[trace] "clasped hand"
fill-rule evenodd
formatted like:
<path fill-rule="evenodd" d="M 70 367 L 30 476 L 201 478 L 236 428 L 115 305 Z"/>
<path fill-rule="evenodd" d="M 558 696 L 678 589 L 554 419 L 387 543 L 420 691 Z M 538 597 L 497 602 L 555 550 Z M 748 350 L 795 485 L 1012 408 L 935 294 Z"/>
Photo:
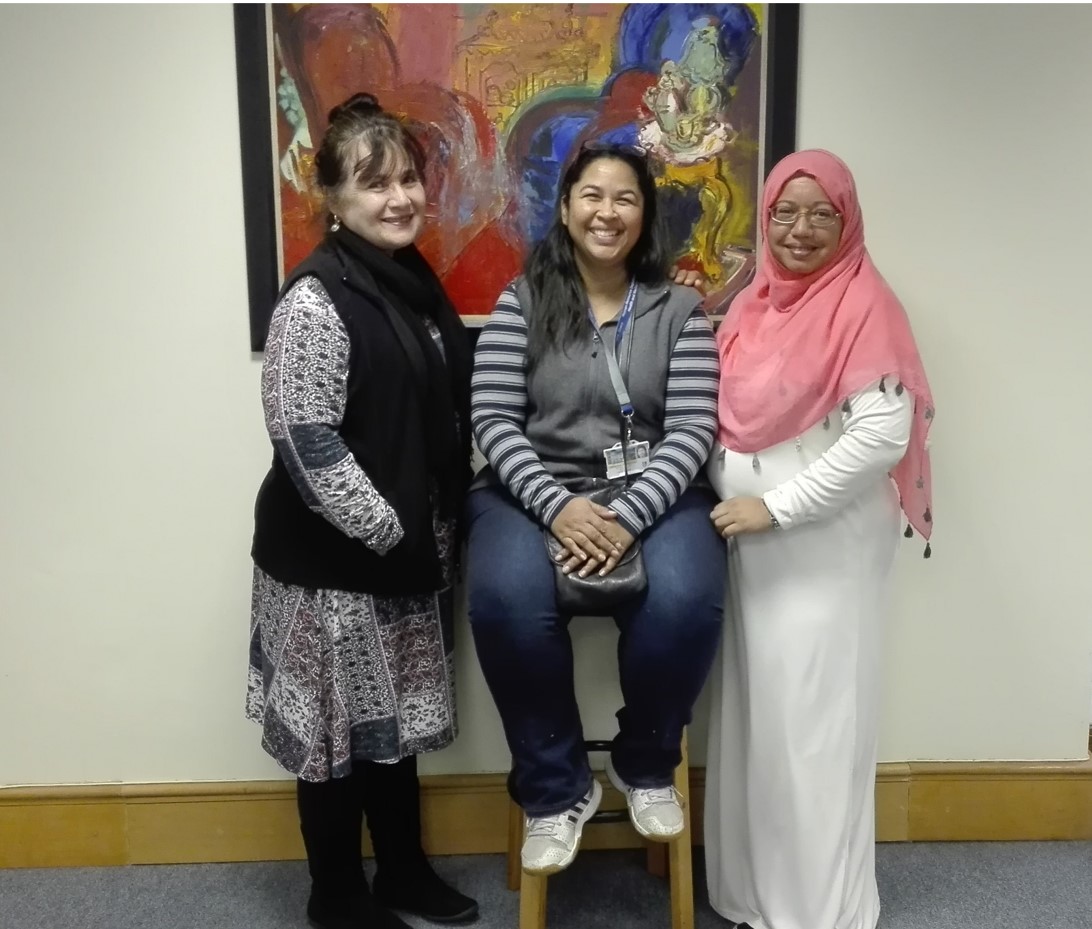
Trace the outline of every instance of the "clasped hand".
<path fill-rule="evenodd" d="M 757 497 L 735 497 L 719 502 L 710 515 L 716 529 L 722 537 L 727 538 L 741 534 L 763 532 L 772 528 L 771 516 L 762 499 Z"/>
<path fill-rule="evenodd" d="M 550 526 L 550 531 L 564 548 L 557 557 L 565 575 L 576 569 L 581 578 L 597 570 L 600 576 L 605 576 L 613 570 L 633 542 L 635 538 L 617 522 L 617 514 L 612 510 L 582 497 L 574 497 L 562 509 Z"/>

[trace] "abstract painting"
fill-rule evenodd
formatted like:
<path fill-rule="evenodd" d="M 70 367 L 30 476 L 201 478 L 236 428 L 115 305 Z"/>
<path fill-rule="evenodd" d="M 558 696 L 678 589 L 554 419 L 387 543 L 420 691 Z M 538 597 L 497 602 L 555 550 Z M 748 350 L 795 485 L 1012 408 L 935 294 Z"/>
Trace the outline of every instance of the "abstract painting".
<path fill-rule="evenodd" d="M 768 165 L 792 148 L 796 54 L 795 8 L 749 4 L 312 4 L 236 5 L 236 32 L 250 281 L 252 348 L 260 350 L 278 283 L 321 240 L 328 218 L 316 188 L 314 158 L 330 109 L 357 91 L 373 92 L 385 108 L 400 115 L 426 148 L 429 222 L 417 245 L 436 270 L 460 313 L 470 323 L 482 321 L 552 219 L 558 182 L 568 159 L 587 141 L 615 142 L 642 147 L 653 163 L 674 261 L 705 276 L 710 313 L 721 314 L 754 271 L 757 196 Z"/>

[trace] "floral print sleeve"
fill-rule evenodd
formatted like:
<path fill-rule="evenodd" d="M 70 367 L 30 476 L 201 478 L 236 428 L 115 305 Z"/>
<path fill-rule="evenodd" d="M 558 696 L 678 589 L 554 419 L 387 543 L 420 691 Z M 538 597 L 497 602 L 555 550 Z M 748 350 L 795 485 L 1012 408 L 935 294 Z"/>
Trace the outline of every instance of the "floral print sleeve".
<path fill-rule="evenodd" d="M 319 279 L 309 275 L 296 282 L 276 305 L 271 321 L 262 370 L 261 391 L 267 432 L 306 504 L 347 535 L 383 555 L 403 538 L 403 530 L 395 512 L 357 463 L 339 433 L 346 404 L 350 348 L 348 335 Z"/>

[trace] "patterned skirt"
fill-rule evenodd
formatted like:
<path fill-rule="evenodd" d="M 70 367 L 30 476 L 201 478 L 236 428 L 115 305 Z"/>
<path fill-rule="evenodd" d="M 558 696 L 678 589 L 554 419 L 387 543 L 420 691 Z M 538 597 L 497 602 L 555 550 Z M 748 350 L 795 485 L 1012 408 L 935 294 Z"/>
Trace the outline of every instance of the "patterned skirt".
<path fill-rule="evenodd" d="M 304 588 L 276 581 L 259 568 L 254 569 L 246 716 L 263 727 L 262 746 L 284 769 L 307 781 L 321 781 L 348 775 L 353 759 L 393 763 L 406 756 L 445 748 L 457 736 L 453 654 L 453 591 L 450 534 L 442 532 L 440 551 L 448 584 L 440 591 L 420 595 L 382 596 L 333 590 Z"/>

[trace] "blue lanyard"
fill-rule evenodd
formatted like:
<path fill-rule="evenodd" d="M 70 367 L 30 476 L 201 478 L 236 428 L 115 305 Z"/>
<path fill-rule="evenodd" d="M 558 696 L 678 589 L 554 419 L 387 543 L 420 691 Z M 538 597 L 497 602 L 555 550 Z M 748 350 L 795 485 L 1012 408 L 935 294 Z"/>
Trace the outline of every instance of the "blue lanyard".
<path fill-rule="evenodd" d="M 636 280 L 632 280 L 623 303 L 623 308 L 615 328 L 614 352 L 616 356 L 622 344 L 627 329 L 631 321 L 638 291 L 638 286 Z M 588 313 L 589 319 L 596 332 L 602 333 L 589 306 Z M 603 340 L 605 345 L 607 340 Z"/>
<path fill-rule="evenodd" d="M 614 347 L 609 346 L 603 339 L 604 348 L 613 387 L 619 402 L 620 411 L 627 426 L 627 441 L 634 410 L 623 378 L 621 374 L 616 356 L 632 318 L 638 289 L 636 279 L 631 283 L 623 304 L 623 309 L 616 325 Z M 589 318 L 595 331 L 601 334 L 591 309 L 588 309 Z"/>
<path fill-rule="evenodd" d="M 636 300 L 637 292 L 637 283 L 635 279 L 631 283 L 624 302 L 622 312 L 617 323 L 615 334 L 615 354 L 617 355 L 619 349 L 624 339 L 625 333 L 631 321 Z"/>

